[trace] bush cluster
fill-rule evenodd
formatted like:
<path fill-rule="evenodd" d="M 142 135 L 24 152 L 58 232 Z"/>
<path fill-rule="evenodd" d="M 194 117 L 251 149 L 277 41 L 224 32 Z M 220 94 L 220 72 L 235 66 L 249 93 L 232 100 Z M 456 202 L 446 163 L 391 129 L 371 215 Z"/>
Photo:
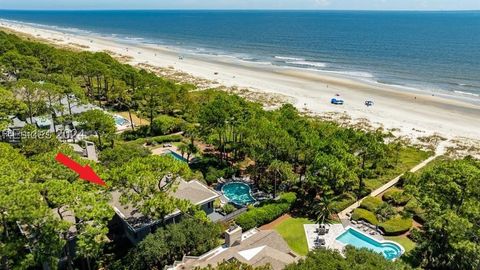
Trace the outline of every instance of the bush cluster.
<path fill-rule="evenodd" d="M 385 192 L 382 199 L 396 206 L 402 206 L 406 205 L 411 198 L 411 197 L 405 194 L 404 195 L 404 191 L 396 188 L 393 188 Z"/>
<path fill-rule="evenodd" d="M 373 225 L 377 225 L 378 223 L 378 221 L 375 214 L 372 212 L 365 209 L 360 208 L 356 208 L 353 213 L 352 216 L 352 220 L 357 220 L 355 221 L 362 220 L 368 222 Z"/>
<path fill-rule="evenodd" d="M 419 205 L 418 203 L 419 202 L 414 199 L 412 199 L 406 204 L 404 210 L 409 213 L 413 215 L 414 219 L 421 223 L 423 223 L 426 221 L 425 212 Z"/>
<path fill-rule="evenodd" d="M 153 145 L 165 143 L 170 142 L 179 142 L 183 139 L 182 135 L 177 134 L 173 135 L 166 135 L 153 137 L 136 139 L 135 141 L 129 143 L 133 143 L 142 145 L 144 144 L 149 145 Z"/>
<path fill-rule="evenodd" d="M 236 223 L 244 229 L 242 230 L 248 230 L 262 225 L 272 221 L 279 217 L 283 214 L 289 211 L 296 200 L 296 196 L 295 193 L 285 193 L 280 196 L 280 199 L 272 203 L 269 203 L 257 208 L 253 208 L 250 210 L 238 216 L 235 220 Z"/>
<path fill-rule="evenodd" d="M 356 201 L 356 197 L 352 194 L 346 193 L 340 196 L 334 201 L 332 203 L 331 207 L 332 211 L 336 213 L 340 212 L 346 208 L 351 205 Z"/>
<path fill-rule="evenodd" d="M 410 230 L 412 226 L 412 219 L 408 218 L 398 217 L 396 217 L 380 224 L 379 225 L 380 228 L 384 231 L 385 235 L 393 236 L 402 234 Z"/>
<path fill-rule="evenodd" d="M 181 131 L 182 128 L 185 122 L 183 119 L 178 118 L 166 115 L 162 115 L 157 117 L 153 120 L 152 126 L 152 130 L 153 134 L 158 135 L 164 135 L 173 133 Z"/>
<path fill-rule="evenodd" d="M 376 197 L 369 196 L 363 200 L 360 206 L 360 208 L 361 208 L 374 212 L 382 205 L 383 201 L 380 199 Z"/>

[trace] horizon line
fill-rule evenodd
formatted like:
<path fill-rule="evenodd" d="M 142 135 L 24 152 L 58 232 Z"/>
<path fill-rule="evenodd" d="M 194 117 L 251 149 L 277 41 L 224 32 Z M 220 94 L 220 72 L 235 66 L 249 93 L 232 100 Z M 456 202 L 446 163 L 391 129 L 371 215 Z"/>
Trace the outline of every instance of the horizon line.
<path fill-rule="evenodd" d="M 480 12 L 480 9 L 238 9 L 234 8 L 230 9 L 202 8 L 188 9 L 190 8 L 153 8 L 149 9 L 141 8 L 124 8 L 119 9 L 99 8 L 91 9 L 87 8 L 71 9 L 4 9 L 0 8 L 0 11 L 313 11 L 311 12 L 320 11 L 346 11 L 350 12 L 354 11 L 365 12 L 429 12 Z"/>

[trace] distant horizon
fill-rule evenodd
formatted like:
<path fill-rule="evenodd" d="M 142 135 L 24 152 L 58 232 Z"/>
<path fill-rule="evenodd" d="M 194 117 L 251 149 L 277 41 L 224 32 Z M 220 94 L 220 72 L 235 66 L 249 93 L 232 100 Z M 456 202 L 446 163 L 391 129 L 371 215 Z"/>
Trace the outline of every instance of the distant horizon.
<path fill-rule="evenodd" d="M 353 11 L 366 12 L 480 12 L 480 9 L 225 9 L 203 8 L 188 9 L 186 8 L 150 8 L 152 9 L 144 8 L 137 8 L 112 9 L 106 8 L 92 9 L 84 8 L 86 9 L 79 8 L 81 9 L 1 9 L 0 7 L 0 11 L 59 11 L 57 12 L 66 11 L 302 11 L 315 12 L 342 11 L 355 12 Z"/>

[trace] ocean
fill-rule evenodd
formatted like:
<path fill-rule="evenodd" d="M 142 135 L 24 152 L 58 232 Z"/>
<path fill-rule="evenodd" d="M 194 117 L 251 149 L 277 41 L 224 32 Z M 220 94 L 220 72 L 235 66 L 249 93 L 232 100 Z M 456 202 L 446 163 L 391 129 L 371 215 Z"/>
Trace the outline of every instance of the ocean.
<path fill-rule="evenodd" d="M 133 43 L 161 44 L 175 47 L 182 51 L 196 54 L 230 56 L 240 60 L 278 66 L 285 66 L 341 74 L 364 80 L 461 97 L 480 101 L 480 12 L 387 12 L 353 11 L 10 11 L 0 10 L 0 19 L 36 24 L 42 27 L 59 29 L 69 32 L 110 37 Z"/>

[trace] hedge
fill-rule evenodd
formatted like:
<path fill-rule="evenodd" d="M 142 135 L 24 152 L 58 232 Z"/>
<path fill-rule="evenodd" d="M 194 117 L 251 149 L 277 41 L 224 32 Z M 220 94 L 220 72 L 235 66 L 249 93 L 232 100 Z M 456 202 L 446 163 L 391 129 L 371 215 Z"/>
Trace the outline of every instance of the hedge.
<path fill-rule="evenodd" d="M 248 230 L 262 225 L 270 222 L 281 216 L 283 214 L 289 211 L 296 200 L 296 196 L 295 193 L 286 193 L 281 195 L 279 200 L 273 202 L 262 206 L 257 208 L 253 208 L 246 212 L 241 214 L 235 218 L 235 222 L 245 230 Z"/>
<path fill-rule="evenodd" d="M 144 138 L 140 138 L 130 142 L 128 143 L 143 144 L 151 145 L 154 144 L 160 144 L 168 142 L 179 142 L 183 139 L 182 135 L 176 134 L 172 135 L 168 135 L 152 137 Z"/>
<path fill-rule="evenodd" d="M 383 201 L 380 199 L 376 197 L 369 196 L 363 200 L 360 206 L 360 208 L 361 208 L 374 212 L 382 205 Z"/>
<path fill-rule="evenodd" d="M 374 213 L 365 209 L 360 208 L 356 208 L 353 213 L 351 218 L 353 219 L 351 220 L 361 220 L 366 221 L 373 225 L 377 225 L 378 223 L 378 221 Z"/>
<path fill-rule="evenodd" d="M 383 196 L 383 200 L 397 206 L 402 206 L 406 205 L 411 198 L 410 196 L 404 194 L 404 191 L 397 188 L 393 188 L 385 192 Z"/>
<path fill-rule="evenodd" d="M 400 235 L 410 230 L 412 226 L 412 222 L 413 222 L 411 218 L 406 218 L 398 217 L 389 220 L 385 222 L 378 225 L 383 231 L 387 236 L 393 236 Z"/>
<path fill-rule="evenodd" d="M 340 212 L 345 209 L 349 206 L 355 203 L 356 199 L 354 195 L 347 193 L 346 193 L 342 195 L 334 201 L 332 202 L 331 207 L 332 211 L 336 213 Z"/>

